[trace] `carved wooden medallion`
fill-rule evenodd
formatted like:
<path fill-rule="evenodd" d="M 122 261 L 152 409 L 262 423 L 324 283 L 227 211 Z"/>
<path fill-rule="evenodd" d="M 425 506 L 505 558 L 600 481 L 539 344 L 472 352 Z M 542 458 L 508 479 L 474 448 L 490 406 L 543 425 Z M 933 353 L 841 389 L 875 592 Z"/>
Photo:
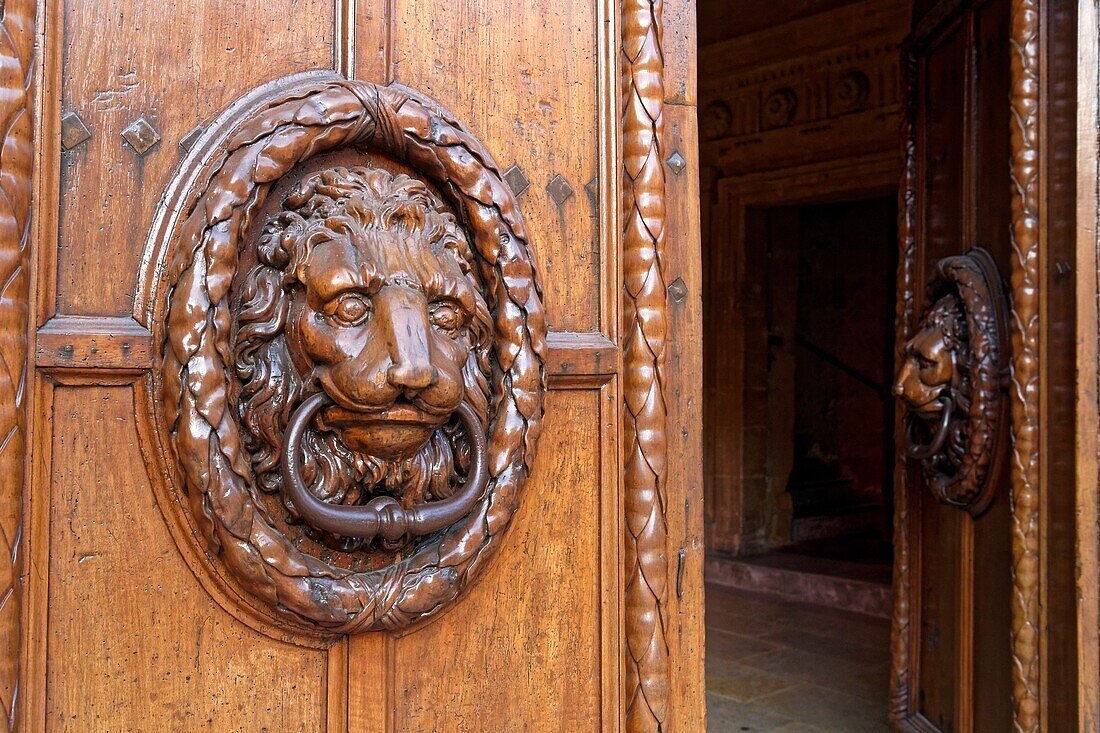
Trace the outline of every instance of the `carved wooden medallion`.
<path fill-rule="evenodd" d="M 229 594 L 269 615 L 280 627 L 327 633 L 401 628 L 439 612 L 453 602 L 495 549 L 517 505 L 540 429 L 545 378 L 545 328 L 541 295 L 515 197 L 482 144 L 435 103 L 399 86 L 381 87 L 324 72 L 298 75 L 261 88 L 237 102 L 198 139 L 168 192 L 150 239 L 150 261 L 164 261 L 150 302 L 161 356 L 153 393 L 161 441 L 171 452 L 179 507 Z"/>
<path fill-rule="evenodd" d="M 932 300 L 912 338 L 907 343 L 894 388 L 906 411 L 906 451 L 909 457 L 920 461 L 927 485 L 940 502 L 960 507 L 977 517 L 990 504 L 1004 444 L 1007 318 L 1007 305 L 996 266 L 989 253 L 976 247 L 965 255 L 945 258 L 937 264 L 937 277 L 931 288 Z"/>

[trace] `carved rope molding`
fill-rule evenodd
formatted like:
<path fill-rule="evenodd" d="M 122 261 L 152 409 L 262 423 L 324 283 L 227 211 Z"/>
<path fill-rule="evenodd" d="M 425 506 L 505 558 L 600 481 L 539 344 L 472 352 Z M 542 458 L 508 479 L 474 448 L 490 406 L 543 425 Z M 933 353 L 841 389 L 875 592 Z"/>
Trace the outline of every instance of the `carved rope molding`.
<path fill-rule="evenodd" d="M 622 121 L 624 221 L 623 225 L 624 295 L 623 303 L 624 467 L 625 532 L 624 539 L 626 650 L 626 729 L 631 732 L 668 730 L 670 660 L 667 636 L 667 591 L 668 581 L 666 491 L 666 405 L 663 391 L 667 328 L 667 293 L 662 269 L 666 231 L 665 176 L 661 151 L 664 105 L 661 0 L 623 0 L 621 7 L 622 29 L 623 117 Z"/>
<path fill-rule="evenodd" d="M 243 588 L 242 603 L 257 597 L 277 622 L 308 633 L 318 628 L 329 634 L 404 627 L 446 609 L 485 565 L 514 513 L 541 426 L 545 371 L 545 324 L 539 287 L 528 250 L 526 230 L 512 195 L 489 154 L 471 134 L 434 103 L 400 86 L 382 87 L 321 72 L 287 77 L 244 98 L 228 110 L 192 154 L 199 170 L 185 168 L 168 200 L 166 220 L 157 223 L 150 241 L 170 250 L 164 281 L 166 291 L 151 319 L 163 354 L 158 372 L 163 431 L 169 433 L 187 486 L 179 501 L 189 503 L 191 517 L 208 548 Z M 488 432 L 489 486 L 469 514 L 395 564 L 375 571 L 353 572 L 304 553 L 276 528 L 261 503 L 231 403 L 230 289 L 251 220 L 258 215 L 274 183 L 308 158 L 346 147 L 370 148 L 395 157 L 437 184 L 469 230 L 488 295 L 495 333 L 492 416 Z"/>
<path fill-rule="evenodd" d="M 911 581 L 911 552 L 908 532 L 909 526 L 908 469 L 904 455 L 905 435 L 902 407 L 898 404 L 895 432 L 896 457 L 895 462 L 894 533 L 894 560 L 893 573 L 894 607 L 891 629 L 892 666 L 890 679 L 889 716 L 894 726 L 900 726 L 910 714 L 911 614 L 909 590 Z M 917 193 L 918 173 L 916 129 L 914 123 L 917 104 L 916 78 L 917 60 L 911 52 L 906 52 L 901 60 L 904 85 L 904 112 L 902 116 L 902 143 L 904 147 L 904 169 L 899 194 L 898 218 L 899 242 L 899 265 L 897 274 L 895 368 L 899 368 L 906 357 L 905 346 L 913 334 L 916 312 L 916 261 Z"/>
<path fill-rule="evenodd" d="M 0 702 L 3 706 L 0 731 L 14 730 L 18 691 L 20 644 L 20 569 L 19 552 L 24 474 L 29 294 L 28 249 L 31 214 L 33 139 L 29 101 L 34 5 L 24 2 L 7 2 L 0 27 L 0 116 L 4 131 L 0 159 L 0 283 L 4 283 L 0 298 L 0 552 L 5 553 L 0 572 Z"/>
<path fill-rule="evenodd" d="M 1013 580 L 1012 633 L 1014 726 L 1022 733 L 1040 730 L 1040 569 L 1039 402 L 1040 398 L 1039 365 L 1040 318 L 1039 309 L 1039 135 L 1039 0 L 1013 0 L 1011 5 L 1012 153 L 1012 259 L 1011 282 L 1013 297 L 1011 320 L 1012 362 L 1011 414 L 1014 441 L 1011 474 Z"/>

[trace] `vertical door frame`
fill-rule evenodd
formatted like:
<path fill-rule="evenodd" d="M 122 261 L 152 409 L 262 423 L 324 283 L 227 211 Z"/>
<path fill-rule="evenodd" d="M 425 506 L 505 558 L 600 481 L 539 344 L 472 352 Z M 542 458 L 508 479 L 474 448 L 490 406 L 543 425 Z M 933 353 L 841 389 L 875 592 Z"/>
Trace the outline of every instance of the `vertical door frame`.
<path fill-rule="evenodd" d="M 1097 457 L 1100 453 L 1100 404 L 1098 400 L 1100 344 L 1097 298 L 1100 291 L 1098 246 L 1100 242 L 1100 190 L 1098 186 L 1098 126 L 1100 119 L 1100 65 L 1098 59 L 1100 20 L 1095 0 L 1078 0 L 1077 11 L 1076 247 L 1076 326 L 1077 354 L 1075 474 L 1077 598 L 1077 663 L 1078 727 L 1080 731 L 1096 730 L 1100 722 L 1100 597 L 1097 549 L 1100 542 Z"/>

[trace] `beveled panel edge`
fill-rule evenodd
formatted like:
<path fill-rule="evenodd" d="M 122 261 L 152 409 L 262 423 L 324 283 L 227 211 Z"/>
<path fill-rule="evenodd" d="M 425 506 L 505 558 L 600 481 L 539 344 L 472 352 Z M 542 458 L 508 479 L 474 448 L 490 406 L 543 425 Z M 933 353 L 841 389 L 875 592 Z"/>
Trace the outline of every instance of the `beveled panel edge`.
<path fill-rule="evenodd" d="M 36 333 L 35 356 L 36 365 L 41 369 L 114 370 L 145 370 L 151 368 L 153 363 L 152 334 L 132 318 L 57 315 L 47 321 Z"/>
<path fill-rule="evenodd" d="M 154 351 L 151 332 L 132 318 L 124 317 L 57 315 L 47 321 L 36 333 L 35 357 L 38 368 L 49 370 L 148 370 L 154 366 Z M 564 387 L 589 386 L 597 387 L 609 380 L 618 369 L 618 348 L 609 338 L 598 332 L 553 331 L 548 334 L 549 357 L 548 370 L 553 386 Z"/>

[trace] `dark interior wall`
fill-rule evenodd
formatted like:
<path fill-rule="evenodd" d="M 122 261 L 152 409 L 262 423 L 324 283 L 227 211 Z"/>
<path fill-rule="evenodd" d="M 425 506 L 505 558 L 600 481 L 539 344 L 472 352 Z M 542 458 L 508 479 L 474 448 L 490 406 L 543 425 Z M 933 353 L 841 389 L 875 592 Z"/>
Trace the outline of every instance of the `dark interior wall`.
<path fill-rule="evenodd" d="M 749 2 L 733 2 L 729 0 L 699 0 L 697 4 L 699 44 L 704 45 L 732 38 L 789 22 L 804 17 L 843 6 L 852 0 L 787 0 L 780 2 L 773 0 L 753 0 Z"/>
<path fill-rule="evenodd" d="M 894 289 L 896 266 L 896 196 L 889 195 L 823 204 L 753 208 L 747 212 L 745 267 L 755 274 L 744 291 L 738 316 L 743 333 L 742 432 L 743 459 L 740 553 L 752 554 L 792 542 L 842 535 L 871 533 L 888 542 L 893 456 L 893 400 L 889 390 L 892 379 Z"/>
<path fill-rule="evenodd" d="M 791 481 L 849 479 L 854 495 L 865 495 L 868 500 L 881 502 L 888 489 L 893 460 L 892 435 L 893 402 L 890 391 L 893 338 L 893 292 L 897 229 L 894 198 L 879 198 L 845 203 L 803 207 L 799 212 L 798 269 L 798 306 L 794 331 L 795 377 L 794 463 Z"/>
<path fill-rule="evenodd" d="M 892 368 L 894 279 L 896 252 L 896 203 L 892 197 L 803 207 L 797 211 L 800 232 L 797 241 L 777 244 L 797 247 L 797 272 L 784 275 L 797 278 L 795 345 L 793 466 L 790 482 L 842 479 L 849 482 L 849 502 L 883 503 L 888 496 L 893 457 L 892 435 L 893 403 L 889 388 Z"/>

